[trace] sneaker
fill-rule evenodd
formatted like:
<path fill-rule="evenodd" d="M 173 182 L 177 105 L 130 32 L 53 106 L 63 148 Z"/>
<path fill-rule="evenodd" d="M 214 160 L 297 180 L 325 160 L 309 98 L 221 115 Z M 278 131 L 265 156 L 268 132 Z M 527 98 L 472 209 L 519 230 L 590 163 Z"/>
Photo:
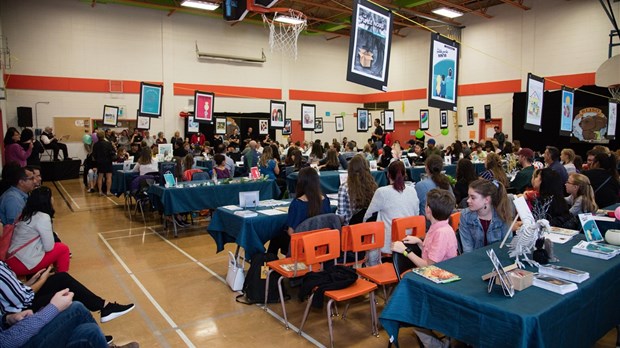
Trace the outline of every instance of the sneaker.
<path fill-rule="evenodd" d="M 88 193 L 92 193 L 96 192 L 94 188 L 91 188 L 87 190 Z"/>
<path fill-rule="evenodd" d="M 104 323 L 119 317 L 129 312 L 134 309 L 135 305 L 133 304 L 122 305 L 115 302 L 109 302 L 101 311 L 101 322 Z"/>
<path fill-rule="evenodd" d="M 136 342 L 131 342 L 121 346 L 115 345 L 109 345 L 109 348 L 139 348 L 139 344 Z"/>
<path fill-rule="evenodd" d="M 105 335 L 105 339 L 108 345 L 111 345 L 114 339 L 113 336 L 109 335 Z"/>

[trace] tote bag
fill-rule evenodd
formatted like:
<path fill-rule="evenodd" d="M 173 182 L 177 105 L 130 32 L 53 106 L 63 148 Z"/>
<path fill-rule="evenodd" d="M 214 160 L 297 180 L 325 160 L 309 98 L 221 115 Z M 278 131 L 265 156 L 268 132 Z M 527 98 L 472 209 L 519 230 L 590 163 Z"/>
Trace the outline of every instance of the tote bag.
<path fill-rule="evenodd" d="M 245 278 L 244 271 L 244 262 L 236 259 L 233 253 L 229 251 L 228 271 L 227 274 L 226 281 L 230 288 L 234 291 L 238 291 L 242 290 Z"/>

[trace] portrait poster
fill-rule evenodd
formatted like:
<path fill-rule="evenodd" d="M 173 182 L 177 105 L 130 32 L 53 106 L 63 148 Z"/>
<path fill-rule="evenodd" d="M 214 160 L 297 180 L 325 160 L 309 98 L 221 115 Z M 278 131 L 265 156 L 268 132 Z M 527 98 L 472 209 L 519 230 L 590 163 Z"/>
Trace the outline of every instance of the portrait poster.
<path fill-rule="evenodd" d="M 430 61 L 430 72 L 428 88 L 428 106 L 455 111 L 457 110 L 458 62 L 460 45 L 456 42 L 437 34 L 432 34 L 431 38 Z"/>
<path fill-rule="evenodd" d="M 292 120 L 290 119 L 285 119 L 285 125 L 283 129 L 282 130 L 282 135 L 291 135 L 292 131 Z"/>
<path fill-rule="evenodd" d="M 227 122 L 225 117 L 216 117 L 215 120 L 215 134 L 219 134 L 223 135 L 226 134 Z"/>
<path fill-rule="evenodd" d="M 117 127 L 118 114 L 119 112 L 119 107 L 114 106 L 104 105 L 103 114 L 103 124 L 107 126 Z"/>
<path fill-rule="evenodd" d="M 420 111 L 420 129 L 423 130 L 428 130 L 430 125 L 430 121 L 429 110 L 427 109 L 423 109 L 421 110 Z"/>
<path fill-rule="evenodd" d="M 323 133 L 323 118 L 321 117 L 317 117 L 315 121 L 315 127 L 314 132 L 317 133 Z"/>
<path fill-rule="evenodd" d="M 542 132 L 541 124 L 542 120 L 543 99 L 544 87 L 544 79 L 528 72 L 527 90 L 526 121 L 524 127 L 525 129 L 538 132 Z"/>
<path fill-rule="evenodd" d="M 467 119 L 467 125 L 469 126 L 474 125 L 474 107 L 467 107 L 466 111 Z"/>
<path fill-rule="evenodd" d="M 366 0 L 356 0 L 353 5 L 353 23 L 349 45 L 349 50 L 347 72 L 347 81 L 383 91 L 387 91 L 392 34 L 392 13 L 388 10 L 378 6 Z"/>
<path fill-rule="evenodd" d="M 268 134 L 268 120 L 259 120 L 259 133 L 260 135 L 264 135 Z"/>
<path fill-rule="evenodd" d="M 384 130 L 387 131 L 394 131 L 395 123 L 394 114 L 394 110 L 390 109 L 384 111 L 385 125 Z"/>
<path fill-rule="evenodd" d="M 367 109 L 359 108 L 357 110 L 357 132 L 365 132 L 368 130 L 369 126 L 368 124 L 369 120 L 369 113 Z"/>
<path fill-rule="evenodd" d="M 562 86 L 561 109 L 560 135 L 565 136 L 572 136 L 572 127 L 574 104 L 574 90 L 570 88 Z"/>
<path fill-rule="evenodd" d="M 302 130 L 314 130 L 315 126 L 316 110 L 316 106 L 312 104 L 302 104 L 301 106 L 302 124 Z"/>
<path fill-rule="evenodd" d="M 195 91 L 194 100 L 194 121 L 201 123 L 213 123 L 214 94 L 213 93 L 197 91 Z"/>
<path fill-rule="evenodd" d="M 440 110 L 440 128 L 443 129 L 448 128 L 448 111 L 446 110 Z"/>
<path fill-rule="evenodd" d="M 160 117 L 162 112 L 162 104 L 163 86 L 157 85 L 141 82 L 140 86 L 139 107 L 139 113 L 141 116 L 156 117 Z"/>
<path fill-rule="evenodd" d="M 286 116 L 286 102 L 282 101 L 276 101 L 272 100 L 270 103 L 270 128 L 280 129 L 284 128 L 284 120 Z"/>
<path fill-rule="evenodd" d="M 607 136 L 608 139 L 613 140 L 615 139 L 616 128 L 617 124 L 617 119 L 618 103 L 615 101 L 610 100 L 609 103 L 608 115 Z"/>
<path fill-rule="evenodd" d="M 335 117 L 335 122 L 336 132 L 343 132 L 344 130 L 344 118 L 341 116 L 337 116 L 339 117 Z"/>
<path fill-rule="evenodd" d="M 198 133 L 199 131 L 199 123 L 195 121 L 193 116 L 188 116 L 187 121 L 187 132 L 190 133 Z"/>
<path fill-rule="evenodd" d="M 151 118 L 147 116 L 145 116 L 137 115 L 136 128 L 142 130 L 149 130 L 150 128 L 150 122 Z"/>
<path fill-rule="evenodd" d="M 487 122 L 491 122 L 492 118 L 491 109 L 491 104 L 488 104 L 484 105 L 484 121 Z"/>

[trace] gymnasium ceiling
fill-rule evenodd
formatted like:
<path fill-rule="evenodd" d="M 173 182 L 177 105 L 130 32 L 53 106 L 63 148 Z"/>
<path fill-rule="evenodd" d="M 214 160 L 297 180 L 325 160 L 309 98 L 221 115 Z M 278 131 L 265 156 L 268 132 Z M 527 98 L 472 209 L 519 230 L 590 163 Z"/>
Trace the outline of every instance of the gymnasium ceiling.
<path fill-rule="evenodd" d="M 523 0 L 372 0 L 373 2 L 398 12 L 401 16 L 394 16 L 394 35 L 403 36 L 401 31 L 406 28 L 419 28 L 413 21 L 431 27 L 441 26 L 458 28 L 463 26 L 458 20 L 467 16 L 477 16 L 491 21 L 494 17 L 486 12 L 491 6 L 512 6 L 516 11 L 529 10 L 527 6 L 523 5 Z M 325 35 L 328 39 L 350 35 L 351 20 L 353 0 L 278 0 L 273 7 L 282 8 L 292 8 L 303 12 L 307 17 L 308 27 L 305 34 Z M 221 7 L 214 11 L 195 10 L 181 7 L 181 0 L 81 0 L 93 7 L 112 4 L 154 9 L 167 12 L 167 16 L 173 16 L 177 13 L 190 13 L 196 15 L 222 18 L 222 12 Z M 449 8 L 464 13 L 463 17 L 452 19 L 435 14 L 431 11 L 443 7 Z M 262 23 L 262 19 L 259 13 L 250 12 L 243 21 Z M 224 0 L 207 0 L 221 4 Z"/>

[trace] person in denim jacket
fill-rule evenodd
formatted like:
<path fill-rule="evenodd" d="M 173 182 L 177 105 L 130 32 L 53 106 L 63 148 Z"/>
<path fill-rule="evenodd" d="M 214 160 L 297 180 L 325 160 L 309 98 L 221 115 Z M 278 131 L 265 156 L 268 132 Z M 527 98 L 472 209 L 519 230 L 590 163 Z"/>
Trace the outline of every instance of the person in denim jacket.
<path fill-rule="evenodd" d="M 459 228 L 459 233 L 462 244 L 463 252 L 469 252 L 495 242 L 501 240 L 507 231 L 512 220 L 512 209 L 509 204 L 506 191 L 504 187 L 499 181 L 495 180 L 491 181 L 483 179 L 479 179 L 470 183 L 467 202 L 469 207 L 462 211 Z"/>

